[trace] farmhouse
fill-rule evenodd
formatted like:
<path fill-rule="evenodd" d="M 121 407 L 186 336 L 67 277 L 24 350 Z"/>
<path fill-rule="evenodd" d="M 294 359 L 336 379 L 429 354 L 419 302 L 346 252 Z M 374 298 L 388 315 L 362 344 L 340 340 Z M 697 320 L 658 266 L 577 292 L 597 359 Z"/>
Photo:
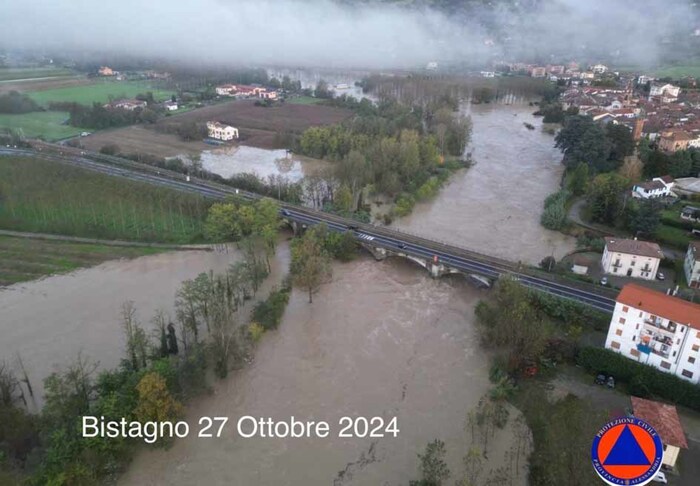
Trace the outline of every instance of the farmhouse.
<path fill-rule="evenodd" d="M 655 178 L 650 181 L 648 181 L 634 185 L 632 191 L 632 196 L 637 198 L 648 199 L 664 197 L 670 197 L 674 196 L 672 190 L 675 184 L 675 180 L 669 176 Z"/>
<path fill-rule="evenodd" d="M 228 125 L 213 121 L 209 121 L 207 123 L 208 137 L 216 139 L 226 141 L 236 139 L 239 137 L 238 129 Z"/>
<path fill-rule="evenodd" d="M 658 244 L 650 242 L 640 241 L 636 239 L 621 239 L 605 237 L 605 247 L 601 263 L 605 273 L 649 280 L 655 280 L 660 263 L 664 256 Z"/>
<path fill-rule="evenodd" d="M 147 102 L 145 101 L 134 99 L 122 99 L 104 105 L 105 108 L 116 109 L 122 109 L 126 110 L 133 111 L 140 108 L 144 108 L 147 106 Z"/>
<path fill-rule="evenodd" d="M 632 396 L 631 400 L 633 415 L 638 418 L 643 420 L 653 427 L 659 435 L 662 442 L 664 451 L 662 459 L 662 466 L 672 469 L 675 467 L 677 459 L 681 449 L 688 449 L 688 445 L 684 432 L 676 407 L 673 405 L 667 404 Z"/>
<path fill-rule="evenodd" d="M 107 66 L 103 66 L 99 68 L 98 73 L 101 76 L 113 76 L 116 74 L 114 70 Z"/>
<path fill-rule="evenodd" d="M 178 103 L 174 101 L 167 101 L 163 103 L 164 108 L 168 111 L 176 111 L 178 108 Z"/>
<path fill-rule="evenodd" d="M 697 385 L 700 381 L 700 304 L 693 303 L 635 284 L 627 284 L 617 297 L 606 340 L 605 347 L 628 358 L 654 367 L 664 372 L 673 374 Z"/>

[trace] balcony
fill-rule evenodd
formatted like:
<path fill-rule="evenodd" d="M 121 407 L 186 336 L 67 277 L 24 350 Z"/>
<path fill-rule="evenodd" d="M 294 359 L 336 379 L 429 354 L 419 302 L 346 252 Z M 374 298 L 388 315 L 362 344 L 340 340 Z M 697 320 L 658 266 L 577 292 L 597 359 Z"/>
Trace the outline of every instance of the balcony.
<path fill-rule="evenodd" d="M 643 320 L 646 326 L 650 326 L 663 332 L 669 333 L 670 335 L 674 335 L 676 331 L 676 324 L 670 320 L 666 326 L 661 319 L 654 319 L 648 318 Z"/>

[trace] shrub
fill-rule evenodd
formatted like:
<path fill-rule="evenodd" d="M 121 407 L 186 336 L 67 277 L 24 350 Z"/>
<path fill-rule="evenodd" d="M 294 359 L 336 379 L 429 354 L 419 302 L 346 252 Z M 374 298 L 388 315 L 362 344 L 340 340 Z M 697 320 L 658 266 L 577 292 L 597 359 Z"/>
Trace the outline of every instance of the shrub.
<path fill-rule="evenodd" d="M 570 326 L 579 326 L 583 328 L 590 328 L 600 331 L 607 331 L 610 319 L 607 314 L 587 306 L 574 301 L 539 292 L 534 291 L 529 293 L 531 302 L 539 311 L 556 320 L 561 321 Z"/>
<path fill-rule="evenodd" d="M 566 225 L 567 219 L 566 203 L 570 195 L 569 191 L 565 190 L 561 190 L 556 193 L 552 194 L 545 199 L 544 206 L 544 210 L 541 219 L 541 224 L 546 228 L 552 230 L 560 230 Z"/>
<path fill-rule="evenodd" d="M 279 290 L 273 290 L 265 301 L 259 302 L 255 307 L 253 313 L 253 320 L 261 325 L 265 330 L 276 329 L 280 322 L 289 299 L 289 293 L 290 289 L 287 286 Z"/>
<path fill-rule="evenodd" d="M 601 372 L 613 375 L 615 379 L 628 384 L 630 393 L 644 396 L 654 396 L 700 411 L 700 387 L 673 375 L 662 372 L 652 367 L 627 358 L 618 353 L 605 349 L 593 347 L 583 347 L 577 357 L 577 363 L 591 372 Z"/>

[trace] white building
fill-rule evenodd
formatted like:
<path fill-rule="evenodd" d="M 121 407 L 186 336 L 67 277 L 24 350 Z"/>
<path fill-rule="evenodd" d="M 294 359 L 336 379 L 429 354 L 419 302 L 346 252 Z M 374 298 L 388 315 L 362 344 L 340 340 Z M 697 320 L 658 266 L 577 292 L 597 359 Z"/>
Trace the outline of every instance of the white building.
<path fill-rule="evenodd" d="M 103 105 L 107 108 L 118 109 L 122 109 L 126 110 L 133 111 L 140 108 L 144 108 L 147 106 L 147 102 L 142 100 L 132 99 L 122 99 Z"/>
<path fill-rule="evenodd" d="M 663 177 L 658 177 L 648 181 L 634 185 L 632 191 L 632 196 L 638 198 L 647 199 L 665 197 L 674 197 L 672 190 L 675 184 L 675 180 L 669 176 L 665 176 Z"/>
<path fill-rule="evenodd" d="M 658 244 L 634 239 L 622 239 L 607 237 L 605 239 L 605 247 L 601 263 L 605 273 L 616 275 L 651 280 L 655 280 L 660 263 L 664 256 Z"/>
<path fill-rule="evenodd" d="M 239 136 L 238 129 L 231 126 L 227 125 L 217 122 L 211 122 L 211 121 L 207 123 L 208 136 L 215 139 L 226 141 L 237 139 Z"/>
<path fill-rule="evenodd" d="M 696 384 L 700 383 L 700 305 L 693 303 L 635 284 L 627 284 L 618 295 L 606 341 L 605 347 L 633 360 L 650 365 L 664 372 L 670 373 Z"/>
<path fill-rule="evenodd" d="M 169 111 L 175 111 L 178 109 L 178 105 L 177 102 L 170 101 L 166 101 L 163 105 L 166 110 Z"/>
<path fill-rule="evenodd" d="M 591 67 L 591 69 L 593 73 L 598 74 L 603 74 L 607 72 L 608 71 L 608 67 L 602 64 L 597 64 Z"/>
<path fill-rule="evenodd" d="M 667 102 L 665 103 L 676 101 L 680 93 L 681 88 L 670 84 L 665 84 L 661 85 L 657 84 L 652 84 L 650 88 L 649 98 L 657 97 L 661 97 L 663 102 Z"/>
<path fill-rule="evenodd" d="M 237 89 L 236 85 L 230 84 L 224 84 L 226 85 L 221 85 L 216 87 L 215 90 L 217 95 L 222 96 L 233 96 L 237 93 Z"/>
<path fill-rule="evenodd" d="M 700 242 L 692 241 L 689 245 L 684 263 L 684 270 L 688 286 L 692 288 L 700 288 Z"/>

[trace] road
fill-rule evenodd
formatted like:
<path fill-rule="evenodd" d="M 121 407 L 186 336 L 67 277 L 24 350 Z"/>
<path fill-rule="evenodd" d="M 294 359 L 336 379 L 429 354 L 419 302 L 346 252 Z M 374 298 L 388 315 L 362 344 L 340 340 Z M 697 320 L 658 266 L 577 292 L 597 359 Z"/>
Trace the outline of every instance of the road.
<path fill-rule="evenodd" d="M 503 275 L 512 275 L 526 287 L 579 302 L 604 312 L 612 313 L 615 305 L 615 293 L 589 284 L 567 281 L 550 274 L 539 274 L 530 268 L 452 245 L 378 226 L 358 223 L 352 220 L 322 212 L 286 203 L 280 203 L 282 215 L 287 220 L 307 225 L 326 224 L 330 230 L 341 232 L 351 231 L 360 242 L 373 245 L 390 251 L 428 260 L 438 259 L 443 265 L 468 273 L 472 273 L 495 279 Z M 46 144 L 38 151 L 26 149 L 0 148 L 0 155 L 11 155 L 38 156 L 44 159 L 80 167 L 105 174 L 158 185 L 219 200 L 234 196 L 252 200 L 258 199 L 262 196 L 221 184 L 194 178 L 189 179 L 185 175 L 115 157 L 91 153 L 65 147 L 59 148 Z"/>

